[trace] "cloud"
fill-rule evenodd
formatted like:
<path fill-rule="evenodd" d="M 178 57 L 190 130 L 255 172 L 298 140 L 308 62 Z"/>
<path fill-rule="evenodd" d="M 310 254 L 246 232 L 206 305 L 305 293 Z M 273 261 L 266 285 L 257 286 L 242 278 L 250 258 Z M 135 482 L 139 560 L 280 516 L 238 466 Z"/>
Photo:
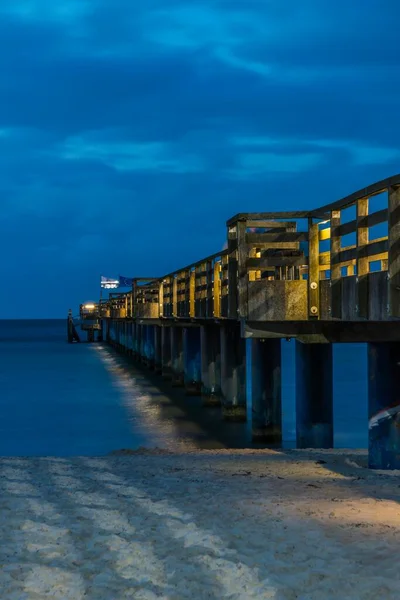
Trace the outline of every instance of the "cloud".
<path fill-rule="evenodd" d="M 377 145 L 369 144 L 359 140 L 327 139 L 288 138 L 258 137 L 239 137 L 232 137 L 232 144 L 240 149 L 248 149 L 242 156 L 258 157 L 267 156 L 265 149 L 271 149 L 283 154 L 282 168 L 285 173 L 286 157 L 287 163 L 291 163 L 295 172 L 297 168 L 304 170 L 316 164 L 324 151 L 343 151 L 348 154 L 353 165 L 359 166 L 390 162 L 400 159 L 400 150 L 396 147 L 381 147 Z M 284 153 L 297 148 L 298 154 L 291 157 Z M 258 150 L 258 153 L 248 154 L 249 149 Z M 270 152 L 269 157 L 280 156 Z M 312 149 L 314 154 L 309 153 Z"/>
<path fill-rule="evenodd" d="M 64 27 L 81 22 L 83 18 L 90 14 L 92 3 L 88 0 L 67 0 L 63 1 L 51 0 L 22 0 L 8 1 L 6 0 L 0 4 L 0 14 L 18 19 L 22 21 L 31 23 L 42 22 L 58 24 Z"/>
<path fill-rule="evenodd" d="M 2 251 L 9 258 L 5 267 L 11 285 L 17 285 L 21 274 L 31 283 L 33 312 L 39 316 L 34 280 L 45 280 L 58 264 L 69 287 L 65 292 L 77 305 L 101 272 L 165 272 L 223 247 L 226 219 L 242 210 L 298 209 L 321 205 L 321 188 L 326 203 L 398 170 L 399 55 L 392 29 L 400 10 L 395 0 L 371 0 L 367 5 L 340 0 L 329 4 L 314 0 L 279 2 L 268 0 L 199 0 L 195 2 L 146 0 L 3 0 L 0 4 L 0 172 Z M 53 314 L 63 315 L 65 299 L 57 295 Z M 26 306 L 24 298 L 12 307 L 19 316 Z M 51 295 L 54 284 L 49 278 L 44 290 Z"/>
<path fill-rule="evenodd" d="M 193 155 L 179 154 L 179 150 L 173 145 L 159 141 L 155 142 L 140 143 L 132 141 L 126 142 L 113 140 L 103 141 L 89 137 L 68 138 L 64 143 L 60 153 L 60 157 L 70 161 L 91 160 L 102 163 L 119 171 L 149 171 L 177 173 L 182 174 L 203 171 L 204 167 L 200 159 Z"/>

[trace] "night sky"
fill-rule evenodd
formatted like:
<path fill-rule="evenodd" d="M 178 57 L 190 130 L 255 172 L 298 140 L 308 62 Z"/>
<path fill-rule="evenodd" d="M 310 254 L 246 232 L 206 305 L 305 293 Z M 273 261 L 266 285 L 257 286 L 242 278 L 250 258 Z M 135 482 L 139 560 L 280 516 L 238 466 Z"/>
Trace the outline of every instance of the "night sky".
<path fill-rule="evenodd" d="M 334 200 L 400 170 L 400 58 L 398 25 L 400 10 L 397 0 L 224 0 L 220 1 L 126 0 L 0 0 L 0 174 L 1 318 L 64 318 L 70 305 L 76 313 L 80 302 L 98 299 L 100 276 L 159 276 L 223 248 L 226 220 L 237 212 L 312 208 Z"/>

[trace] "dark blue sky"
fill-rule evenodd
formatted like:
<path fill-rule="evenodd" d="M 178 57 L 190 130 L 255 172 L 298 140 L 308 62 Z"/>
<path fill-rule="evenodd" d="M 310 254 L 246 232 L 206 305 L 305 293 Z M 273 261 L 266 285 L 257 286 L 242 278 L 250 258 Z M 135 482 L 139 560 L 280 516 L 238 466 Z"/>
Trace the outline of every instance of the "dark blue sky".
<path fill-rule="evenodd" d="M 166 0 L 0 0 L 0 243 L 2 251 L 0 308 L 2 317 L 64 317 L 69 306 L 98 297 L 100 276 L 158 276 L 223 248 L 226 219 L 240 211 L 311 208 L 326 203 L 400 170 L 400 56 L 397 30 L 400 8 L 396 0 L 275 1 L 267 0 L 178 1 Z"/>

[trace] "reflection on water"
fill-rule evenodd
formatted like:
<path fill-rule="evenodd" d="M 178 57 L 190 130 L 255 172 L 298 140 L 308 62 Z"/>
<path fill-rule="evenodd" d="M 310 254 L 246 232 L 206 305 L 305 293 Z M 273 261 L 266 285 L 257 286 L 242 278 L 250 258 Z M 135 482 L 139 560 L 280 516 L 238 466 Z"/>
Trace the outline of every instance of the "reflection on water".
<path fill-rule="evenodd" d="M 0 455 L 50 455 L 57 456 L 84 455 L 88 456 L 101 455 L 123 448 L 136 449 L 140 447 L 182 450 L 190 448 L 259 447 L 252 444 L 250 424 L 223 422 L 219 408 L 203 408 L 200 398 L 185 396 L 183 391 L 172 387 L 158 377 L 134 368 L 131 361 L 125 357 L 117 355 L 105 345 L 67 344 L 65 340 L 65 321 L 0 321 Z M 366 407 L 365 346 L 358 345 L 336 346 L 334 350 L 335 358 L 335 446 L 360 447 L 366 445 L 367 425 Z M 295 418 L 294 343 L 282 342 L 283 363 L 282 374 L 283 420 L 284 446 L 293 446 L 295 438 Z"/>
<path fill-rule="evenodd" d="M 203 408 L 200 397 L 187 397 L 182 389 L 172 388 L 170 384 L 153 375 L 135 368 L 127 358 L 116 354 L 106 346 L 92 346 L 112 377 L 113 385 L 118 391 L 132 427 L 138 427 L 146 439 L 143 445 L 147 447 L 156 447 L 174 450 L 202 448 L 252 447 L 249 424 L 223 422 L 219 408 Z"/>

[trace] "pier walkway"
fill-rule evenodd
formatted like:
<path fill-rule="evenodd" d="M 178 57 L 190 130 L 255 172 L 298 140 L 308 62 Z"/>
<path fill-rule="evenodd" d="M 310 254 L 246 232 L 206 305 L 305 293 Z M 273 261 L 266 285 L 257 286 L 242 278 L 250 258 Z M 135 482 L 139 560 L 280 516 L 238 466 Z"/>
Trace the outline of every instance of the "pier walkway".
<path fill-rule="evenodd" d="M 310 211 L 254 213 L 240 213 L 227 221 L 227 249 L 162 276 L 138 277 L 133 280 L 132 290 L 126 293 L 114 292 L 94 307 L 99 336 L 178 385 L 185 386 L 188 394 L 203 394 L 204 404 L 221 404 L 225 419 L 246 420 L 246 378 L 251 378 L 253 439 L 278 444 L 281 440 L 281 372 L 280 339 L 296 338 L 296 400 L 297 446 L 301 448 L 333 447 L 332 343 L 363 342 L 368 344 L 369 463 L 372 468 L 400 468 L 400 266 L 400 174 L 374 184 L 343 199 Z M 251 370 L 246 373 L 246 339 L 251 339 Z"/>

